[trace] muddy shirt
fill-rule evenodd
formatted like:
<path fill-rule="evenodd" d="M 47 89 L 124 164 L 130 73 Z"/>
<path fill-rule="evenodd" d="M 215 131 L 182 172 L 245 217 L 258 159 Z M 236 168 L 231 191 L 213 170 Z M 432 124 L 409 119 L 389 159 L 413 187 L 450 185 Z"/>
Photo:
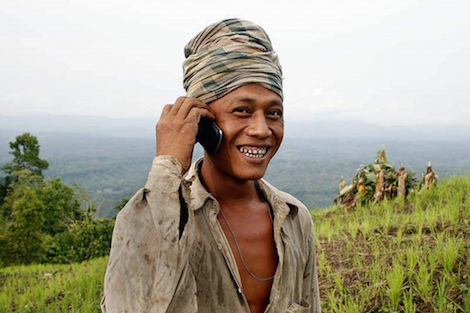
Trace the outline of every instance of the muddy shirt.
<path fill-rule="evenodd" d="M 198 165 L 203 159 L 193 164 L 185 179 L 181 175 L 182 167 L 178 160 L 171 156 L 159 156 L 154 159 L 145 187 L 137 192 L 120 212 L 117 217 L 112 240 L 112 245 L 105 277 L 104 294 L 101 307 L 103 312 L 202 312 L 216 312 L 220 313 L 251 312 L 245 297 L 237 265 L 228 241 L 217 219 L 220 209 L 217 201 L 203 186 L 198 175 Z M 274 212 L 273 226 L 275 243 L 279 260 L 270 295 L 270 302 L 264 312 L 321 312 L 315 257 L 315 243 L 310 215 L 305 206 L 292 196 L 276 189 L 263 180 L 258 180 L 257 185 Z"/>

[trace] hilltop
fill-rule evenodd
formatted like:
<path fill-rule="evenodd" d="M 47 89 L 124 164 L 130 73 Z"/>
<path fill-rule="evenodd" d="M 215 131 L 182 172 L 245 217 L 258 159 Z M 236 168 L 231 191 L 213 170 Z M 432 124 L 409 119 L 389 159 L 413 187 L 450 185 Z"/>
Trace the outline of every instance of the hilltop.
<path fill-rule="evenodd" d="M 458 177 L 454 176 L 428 190 L 424 190 L 405 199 L 401 198 L 351 209 L 333 207 L 312 212 L 317 236 L 317 260 L 319 272 L 322 302 L 325 312 L 470 312 L 470 176 Z"/>
<path fill-rule="evenodd" d="M 431 189 L 426 190 L 405 200 L 401 198 L 368 206 L 357 207 L 352 210 L 331 207 L 327 209 L 312 211 L 317 237 L 317 259 L 320 281 L 320 290 L 324 312 L 470 312 L 470 198 L 470 176 L 449 178 Z M 42 265 L 18 266 L 0 269 L 0 311 L 37 312 L 54 312 L 66 309 L 83 312 L 99 312 L 99 307 L 107 258 L 99 258 L 78 264 L 64 265 Z"/>

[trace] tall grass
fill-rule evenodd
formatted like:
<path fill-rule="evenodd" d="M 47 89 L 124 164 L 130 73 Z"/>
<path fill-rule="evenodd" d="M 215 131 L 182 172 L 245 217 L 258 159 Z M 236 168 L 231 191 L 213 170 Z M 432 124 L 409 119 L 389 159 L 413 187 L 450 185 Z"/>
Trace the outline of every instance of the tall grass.
<path fill-rule="evenodd" d="M 62 265 L 37 265 L 9 267 L 0 269 L 0 312 L 61 312 L 65 311 L 72 312 L 100 312 L 99 306 L 103 288 L 103 281 L 107 258 L 100 258 L 78 264 Z"/>
<path fill-rule="evenodd" d="M 312 212 L 315 224 L 318 244 L 320 285 L 322 305 L 325 312 L 355 312 L 356 308 L 351 303 L 360 304 L 359 312 L 470 312 L 470 176 L 448 178 L 435 187 L 410 196 L 406 199 L 388 200 L 378 204 L 356 208 L 350 211 L 334 207 Z"/>

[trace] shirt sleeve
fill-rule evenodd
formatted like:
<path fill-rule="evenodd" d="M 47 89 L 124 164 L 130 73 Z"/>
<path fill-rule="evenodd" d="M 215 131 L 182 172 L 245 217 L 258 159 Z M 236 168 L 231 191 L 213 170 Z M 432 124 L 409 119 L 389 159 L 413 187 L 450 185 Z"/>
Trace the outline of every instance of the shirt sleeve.
<path fill-rule="evenodd" d="M 303 289 L 303 297 L 310 305 L 309 313 L 321 313 L 321 309 L 318 278 L 316 260 L 316 250 L 314 234 L 312 224 L 311 228 L 312 230 L 308 239 L 309 253 L 309 257 L 306 266 L 304 274 Z"/>
<path fill-rule="evenodd" d="M 105 276 L 104 293 L 101 306 L 102 312 L 110 313 L 115 312 L 166 312 L 176 291 L 178 283 L 184 273 L 188 271 L 188 258 L 194 230 L 193 213 L 187 209 L 187 205 L 181 205 L 182 195 L 189 194 L 189 187 L 182 178 L 182 164 L 173 156 L 159 156 L 154 159 L 145 187 L 135 194 L 117 216 L 113 234 L 110 254 Z M 181 215 L 188 222 L 180 223 Z M 181 214 L 184 209 L 186 214 Z"/>

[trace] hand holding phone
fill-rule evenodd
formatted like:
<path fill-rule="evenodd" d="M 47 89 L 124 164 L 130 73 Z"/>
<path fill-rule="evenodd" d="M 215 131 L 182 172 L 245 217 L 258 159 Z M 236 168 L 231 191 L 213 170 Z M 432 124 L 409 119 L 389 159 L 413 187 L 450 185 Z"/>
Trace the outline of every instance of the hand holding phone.
<path fill-rule="evenodd" d="M 179 97 L 174 104 L 169 104 L 165 106 L 156 127 L 156 144 L 157 156 L 162 155 L 170 155 L 176 157 L 181 162 L 183 175 L 189 169 L 191 162 L 194 146 L 196 142 L 196 137 L 200 129 L 200 123 L 201 119 L 206 118 L 211 122 L 215 117 L 206 104 L 198 99 L 187 97 Z M 203 126 L 203 131 L 201 133 L 202 141 L 209 139 L 210 143 L 214 134 L 210 135 L 210 128 Z M 219 145 L 216 140 L 215 147 L 209 144 L 205 144 L 211 151 L 215 151 Z M 209 130 L 207 133 L 204 129 Z"/>

